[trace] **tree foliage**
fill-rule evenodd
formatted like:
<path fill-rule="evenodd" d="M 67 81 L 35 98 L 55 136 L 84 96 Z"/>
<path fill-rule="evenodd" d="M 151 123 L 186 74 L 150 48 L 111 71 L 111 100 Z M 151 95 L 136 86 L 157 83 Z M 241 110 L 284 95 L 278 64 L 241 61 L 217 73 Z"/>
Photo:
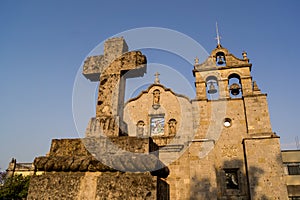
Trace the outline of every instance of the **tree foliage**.
<path fill-rule="evenodd" d="M 5 179 L 7 173 L 4 171 L 0 171 L 0 185 L 1 187 L 4 183 Z"/>
<path fill-rule="evenodd" d="M 0 200 L 12 199 L 17 200 L 22 199 L 27 197 L 28 191 L 29 186 L 30 176 L 24 176 L 20 174 L 19 175 L 15 175 L 11 177 L 9 177 L 5 176 L 2 180 L 3 180 L 3 184 L 0 187 Z"/>

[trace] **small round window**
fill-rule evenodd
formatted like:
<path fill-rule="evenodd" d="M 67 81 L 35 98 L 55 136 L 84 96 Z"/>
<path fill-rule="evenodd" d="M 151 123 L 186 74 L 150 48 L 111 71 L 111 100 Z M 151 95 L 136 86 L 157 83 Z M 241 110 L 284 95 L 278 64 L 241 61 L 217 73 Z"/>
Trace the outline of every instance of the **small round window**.
<path fill-rule="evenodd" d="M 232 124 L 232 120 L 229 118 L 225 118 L 223 124 L 225 127 L 230 127 Z"/>

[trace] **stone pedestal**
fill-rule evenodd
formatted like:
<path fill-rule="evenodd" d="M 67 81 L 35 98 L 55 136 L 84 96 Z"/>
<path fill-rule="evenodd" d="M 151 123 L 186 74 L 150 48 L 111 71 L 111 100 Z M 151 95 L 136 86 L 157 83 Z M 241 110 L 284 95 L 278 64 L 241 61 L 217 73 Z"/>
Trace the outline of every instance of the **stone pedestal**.
<path fill-rule="evenodd" d="M 56 199 L 77 200 L 110 199 L 130 199 L 141 200 L 150 199 L 148 200 L 157 199 L 163 200 L 168 199 L 168 185 L 162 179 L 152 176 L 149 172 L 141 173 L 104 172 L 75 172 L 71 173 L 67 172 L 49 172 L 39 176 L 33 176 L 30 183 L 29 194 L 27 198 L 29 200 L 33 200 L 37 199 L 41 200 Z"/>
<path fill-rule="evenodd" d="M 28 199 L 121 199 L 168 199 L 168 184 L 161 179 L 168 177 L 169 171 L 158 158 L 158 146 L 149 138 L 123 137 L 91 137 L 82 139 L 56 139 L 52 140 L 50 151 L 48 155 L 35 158 L 34 163 L 35 170 L 44 173 L 38 176 L 33 176 L 30 182 Z"/>

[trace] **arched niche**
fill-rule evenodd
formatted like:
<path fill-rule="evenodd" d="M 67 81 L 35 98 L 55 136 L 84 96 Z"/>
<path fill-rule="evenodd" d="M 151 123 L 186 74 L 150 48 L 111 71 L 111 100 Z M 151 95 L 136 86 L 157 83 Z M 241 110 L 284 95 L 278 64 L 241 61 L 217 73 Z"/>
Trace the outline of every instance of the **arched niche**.
<path fill-rule="evenodd" d="M 141 137 L 145 136 L 145 124 L 143 120 L 139 120 L 136 125 L 136 135 L 137 137 Z"/>
<path fill-rule="evenodd" d="M 217 77 L 213 76 L 208 76 L 206 79 L 206 95 L 208 100 L 215 100 L 219 99 L 219 86 Z"/>
<path fill-rule="evenodd" d="M 217 67 L 222 66 L 226 66 L 226 60 L 225 53 L 221 51 L 220 51 L 216 53 L 216 66 L 219 66 Z"/>
<path fill-rule="evenodd" d="M 174 136 L 176 134 L 177 130 L 177 123 L 176 119 L 172 118 L 168 121 L 169 135 L 170 136 Z"/>
<path fill-rule="evenodd" d="M 241 98 L 242 96 L 242 88 L 241 79 L 239 75 L 235 73 L 233 73 L 228 76 L 228 86 L 230 98 Z"/>

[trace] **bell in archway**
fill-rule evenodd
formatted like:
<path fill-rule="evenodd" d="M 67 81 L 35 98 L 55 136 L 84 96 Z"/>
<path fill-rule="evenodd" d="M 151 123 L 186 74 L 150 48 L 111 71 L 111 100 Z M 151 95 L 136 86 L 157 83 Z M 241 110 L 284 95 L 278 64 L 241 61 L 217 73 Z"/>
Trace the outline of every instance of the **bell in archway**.
<path fill-rule="evenodd" d="M 219 55 L 218 57 L 217 55 L 217 64 L 219 65 L 223 65 L 225 63 L 224 60 L 224 56 Z"/>
<path fill-rule="evenodd" d="M 239 95 L 240 91 L 241 88 L 240 88 L 239 84 L 235 83 L 233 83 L 230 87 L 230 91 L 232 95 L 237 96 L 235 95 Z"/>
<path fill-rule="evenodd" d="M 213 82 L 210 82 L 208 93 L 210 94 L 214 94 L 218 91 L 217 90 L 214 85 Z"/>

